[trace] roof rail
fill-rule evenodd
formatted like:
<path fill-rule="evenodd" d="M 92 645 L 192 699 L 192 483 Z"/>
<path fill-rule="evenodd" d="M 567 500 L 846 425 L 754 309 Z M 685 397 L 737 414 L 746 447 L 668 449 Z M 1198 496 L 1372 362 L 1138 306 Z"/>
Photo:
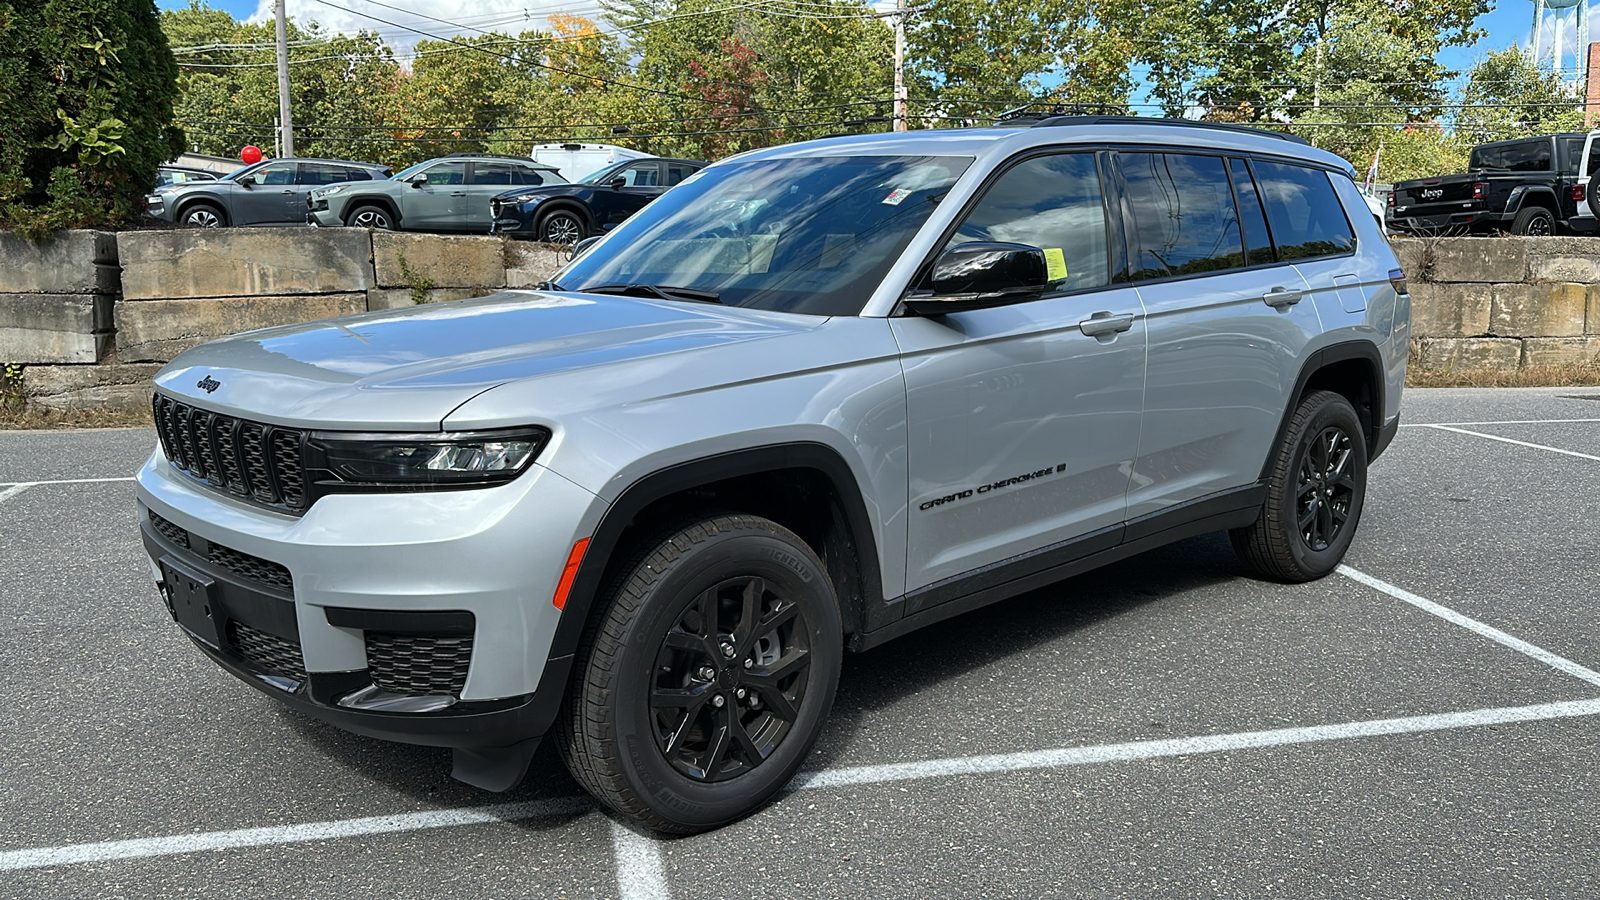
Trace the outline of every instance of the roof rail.
<path fill-rule="evenodd" d="M 1030 104 L 1001 114 L 993 124 L 997 127 L 1052 127 L 1082 125 L 1146 125 L 1206 129 L 1274 138 L 1309 146 L 1309 141 L 1296 135 L 1259 127 L 1179 118 L 1164 118 L 1054 111 L 1062 107 L 1052 107 L 1050 112 L 1037 112 L 1032 109 L 1037 104 Z"/>

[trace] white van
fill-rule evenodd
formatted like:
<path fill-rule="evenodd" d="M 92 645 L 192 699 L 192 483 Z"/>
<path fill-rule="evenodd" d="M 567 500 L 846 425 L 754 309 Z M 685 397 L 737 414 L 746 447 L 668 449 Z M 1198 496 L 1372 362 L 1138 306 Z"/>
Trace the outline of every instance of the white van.
<path fill-rule="evenodd" d="M 594 172 L 619 161 L 649 157 L 649 154 L 614 145 L 602 144 L 552 143 L 533 146 L 530 156 L 537 162 L 556 168 L 567 180 L 575 182 Z"/>

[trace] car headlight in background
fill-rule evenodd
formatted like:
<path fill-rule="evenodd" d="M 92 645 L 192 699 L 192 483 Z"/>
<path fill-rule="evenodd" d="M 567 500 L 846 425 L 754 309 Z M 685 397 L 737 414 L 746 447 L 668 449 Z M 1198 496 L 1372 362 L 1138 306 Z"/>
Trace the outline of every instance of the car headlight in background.
<path fill-rule="evenodd" d="M 527 203 L 536 203 L 544 198 L 538 195 L 514 195 L 510 197 L 504 198 L 500 201 L 502 205 L 511 205 Z"/>
<path fill-rule="evenodd" d="M 455 489 L 500 485 L 512 481 L 532 463 L 551 435 L 547 429 L 533 427 L 498 431 L 414 434 L 314 432 L 306 440 L 304 461 L 308 478 L 315 483 L 318 493 Z"/>
<path fill-rule="evenodd" d="M 350 185 L 336 185 L 331 187 L 321 188 L 312 192 L 312 196 L 319 198 L 324 198 L 340 192 L 346 189 Z"/>

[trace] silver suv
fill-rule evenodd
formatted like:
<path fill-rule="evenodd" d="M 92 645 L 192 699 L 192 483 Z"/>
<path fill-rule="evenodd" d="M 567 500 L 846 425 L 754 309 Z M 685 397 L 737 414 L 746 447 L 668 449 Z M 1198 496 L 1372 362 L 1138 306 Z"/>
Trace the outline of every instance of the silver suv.
<path fill-rule="evenodd" d="M 1227 529 L 1248 571 L 1293 583 L 1331 573 L 1352 540 L 1363 505 L 1367 467 L 1396 434 L 1410 325 L 1405 280 L 1341 159 L 1280 135 L 1232 127 L 1108 118 L 1056 118 L 1021 127 L 837 138 L 747 153 L 707 168 L 617 228 L 540 289 L 253 332 L 191 349 L 159 374 L 153 409 L 161 443 L 138 475 L 139 516 L 153 575 L 177 623 L 216 663 L 276 699 L 363 735 L 454 748 L 454 776 L 492 791 L 514 786 L 547 732 L 579 782 L 618 813 L 665 832 L 703 831 L 744 816 L 780 790 L 799 769 L 828 715 L 845 650 L 863 651 L 926 625 L 1187 536 Z"/>

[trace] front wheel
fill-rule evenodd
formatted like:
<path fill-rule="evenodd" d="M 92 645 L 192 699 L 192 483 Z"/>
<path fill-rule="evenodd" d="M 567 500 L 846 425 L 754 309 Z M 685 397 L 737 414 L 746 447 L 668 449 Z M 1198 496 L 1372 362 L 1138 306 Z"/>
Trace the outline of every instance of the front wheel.
<path fill-rule="evenodd" d="M 390 230 L 394 227 L 392 219 L 387 210 L 380 206 L 372 204 L 366 204 L 357 207 L 350 212 L 346 220 L 348 225 L 352 226 L 384 230 Z"/>
<path fill-rule="evenodd" d="M 562 757 L 577 781 L 615 812 L 661 832 L 692 833 L 723 825 L 753 812 L 791 781 L 814 744 L 832 704 L 842 660 L 841 624 L 837 603 L 823 563 L 798 536 L 770 520 L 730 512 L 661 531 L 618 571 L 586 636 L 557 735 Z"/>
<path fill-rule="evenodd" d="M 586 236 L 586 229 L 581 219 L 575 214 L 566 210 L 558 210 L 543 217 L 540 223 L 539 232 L 540 238 L 546 243 L 560 245 L 572 245 Z"/>
<path fill-rule="evenodd" d="M 1306 582 L 1328 575 L 1338 566 L 1353 538 L 1363 506 L 1367 477 L 1367 451 L 1363 429 L 1354 408 L 1343 395 L 1327 391 L 1312 391 L 1301 401 L 1273 458 L 1267 498 L 1254 524 L 1228 532 L 1237 555 L 1259 576 L 1287 582 Z"/>

